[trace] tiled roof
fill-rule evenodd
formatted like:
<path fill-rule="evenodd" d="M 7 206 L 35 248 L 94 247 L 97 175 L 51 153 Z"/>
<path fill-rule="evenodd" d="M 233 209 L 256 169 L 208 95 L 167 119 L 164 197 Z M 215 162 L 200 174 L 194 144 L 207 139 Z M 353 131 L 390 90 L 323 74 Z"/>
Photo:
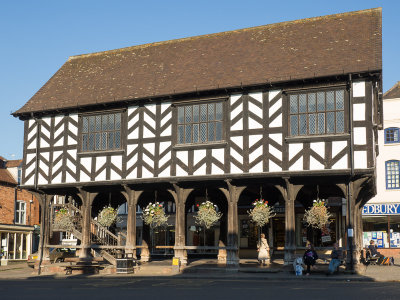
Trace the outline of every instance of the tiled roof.
<path fill-rule="evenodd" d="M 14 185 L 17 185 L 17 183 L 7 169 L 0 169 L 0 182 L 6 183 Z"/>
<path fill-rule="evenodd" d="M 8 160 L 6 164 L 7 169 L 8 168 L 11 168 L 20 166 L 20 165 L 22 162 L 22 160 Z"/>
<path fill-rule="evenodd" d="M 371 71 L 378 71 L 382 70 L 381 8 L 366 10 L 286 22 L 226 32 L 136 46 L 114 50 L 71 57 L 25 105 L 13 114 L 17 116 L 33 112 L 45 111 L 137 99 L 150 98 L 220 89 L 226 89 L 301 79 Z"/>
<path fill-rule="evenodd" d="M 386 92 L 383 96 L 384 99 L 387 99 L 400 98 L 400 81 L 398 81 L 395 85 Z"/>

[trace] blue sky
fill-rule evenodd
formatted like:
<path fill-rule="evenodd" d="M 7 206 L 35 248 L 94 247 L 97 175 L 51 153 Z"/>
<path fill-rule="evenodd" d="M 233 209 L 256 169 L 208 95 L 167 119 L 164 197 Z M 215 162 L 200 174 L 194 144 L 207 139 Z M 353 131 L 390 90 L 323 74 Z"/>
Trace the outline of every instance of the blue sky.
<path fill-rule="evenodd" d="M 0 113 L 0 155 L 8 159 L 22 159 L 23 143 L 23 122 L 9 115 L 26 103 L 30 98 L 61 66 L 69 56 L 185 37 L 231 30 L 305 18 L 377 7 L 383 7 L 383 74 L 384 92 L 400 80 L 398 53 L 399 45 L 398 35 L 400 24 L 397 17 L 400 10 L 400 1 L 347 0 L 323 1 L 294 0 L 270 1 L 203 0 L 199 1 L 182 0 L 156 1 L 151 0 L 143 1 L 64 0 L 50 1 L 33 0 L 19 1 L 0 0 L 0 99 L 2 106 Z"/>

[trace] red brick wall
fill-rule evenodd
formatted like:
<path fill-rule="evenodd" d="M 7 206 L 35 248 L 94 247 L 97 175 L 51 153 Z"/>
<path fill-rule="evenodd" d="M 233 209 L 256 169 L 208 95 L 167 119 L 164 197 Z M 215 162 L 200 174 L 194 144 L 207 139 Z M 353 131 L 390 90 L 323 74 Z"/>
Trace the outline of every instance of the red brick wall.
<path fill-rule="evenodd" d="M 0 224 L 14 224 L 15 210 L 15 190 L 16 192 L 16 200 L 20 200 L 25 201 L 26 205 L 26 224 L 31 226 L 39 224 L 39 203 L 37 199 L 32 196 L 28 191 L 19 189 L 13 187 L 5 186 L 0 186 Z M 33 200 L 32 203 L 29 201 Z"/>
<path fill-rule="evenodd" d="M 378 248 L 378 252 L 385 256 L 390 257 L 400 258 L 400 248 L 395 249 L 395 248 L 386 249 Z"/>

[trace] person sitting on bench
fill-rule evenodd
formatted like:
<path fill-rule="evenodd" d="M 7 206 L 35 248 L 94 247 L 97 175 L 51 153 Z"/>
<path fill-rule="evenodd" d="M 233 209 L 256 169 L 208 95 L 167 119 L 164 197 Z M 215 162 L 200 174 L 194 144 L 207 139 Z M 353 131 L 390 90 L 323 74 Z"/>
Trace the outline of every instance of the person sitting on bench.
<path fill-rule="evenodd" d="M 377 262 L 377 263 L 379 266 L 382 262 L 384 258 L 384 255 L 380 254 L 377 250 L 377 246 L 375 244 L 374 240 L 371 240 L 369 245 L 368 248 L 370 252 L 372 257 L 377 258 L 379 258 Z"/>
<path fill-rule="evenodd" d="M 328 275 L 331 275 L 337 270 L 341 263 L 342 251 L 343 250 L 340 250 L 337 243 L 334 243 L 333 246 L 334 249 L 332 250 L 331 255 L 331 260 L 329 264 L 328 270 Z"/>

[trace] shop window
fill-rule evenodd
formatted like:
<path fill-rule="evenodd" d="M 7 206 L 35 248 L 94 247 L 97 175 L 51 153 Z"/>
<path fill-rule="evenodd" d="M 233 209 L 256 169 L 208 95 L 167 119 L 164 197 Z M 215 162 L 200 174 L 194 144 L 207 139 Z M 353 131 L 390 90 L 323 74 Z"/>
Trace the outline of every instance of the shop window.
<path fill-rule="evenodd" d="M 208 103 L 178 106 L 177 135 L 177 144 L 196 144 L 218 142 L 223 140 L 223 102 L 214 102 L 212 103 Z"/>
<path fill-rule="evenodd" d="M 399 178 L 400 176 L 399 171 L 400 165 L 400 161 L 396 160 L 389 160 L 391 161 L 386 161 L 385 165 L 386 173 L 386 188 L 389 189 L 400 189 L 400 183 Z"/>
<path fill-rule="evenodd" d="M 18 200 L 16 204 L 15 221 L 15 223 L 20 224 L 26 224 L 26 203 L 23 201 Z"/>
<path fill-rule="evenodd" d="M 400 248 L 400 215 L 391 215 L 389 216 L 363 216 L 363 243 L 364 247 L 369 246 L 370 240 L 374 240 L 378 248 Z"/>
<path fill-rule="evenodd" d="M 99 114 L 86 116 L 82 116 L 81 133 L 81 152 L 103 151 L 118 150 L 122 149 L 121 133 L 122 123 L 122 112 L 117 112 L 115 113 Z"/>
<path fill-rule="evenodd" d="M 289 94 L 289 136 L 299 136 L 331 134 L 339 134 L 345 132 L 345 91 L 342 89 L 338 90 L 331 90 L 312 92 L 306 92 Z"/>
<path fill-rule="evenodd" d="M 399 143 L 400 141 L 400 137 L 399 132 L 400 134 L 400 129 L 395 127 L 391 127 L 393 128 L 387 128 L 384 130 L 385 144 L 395 143 Z"/>

